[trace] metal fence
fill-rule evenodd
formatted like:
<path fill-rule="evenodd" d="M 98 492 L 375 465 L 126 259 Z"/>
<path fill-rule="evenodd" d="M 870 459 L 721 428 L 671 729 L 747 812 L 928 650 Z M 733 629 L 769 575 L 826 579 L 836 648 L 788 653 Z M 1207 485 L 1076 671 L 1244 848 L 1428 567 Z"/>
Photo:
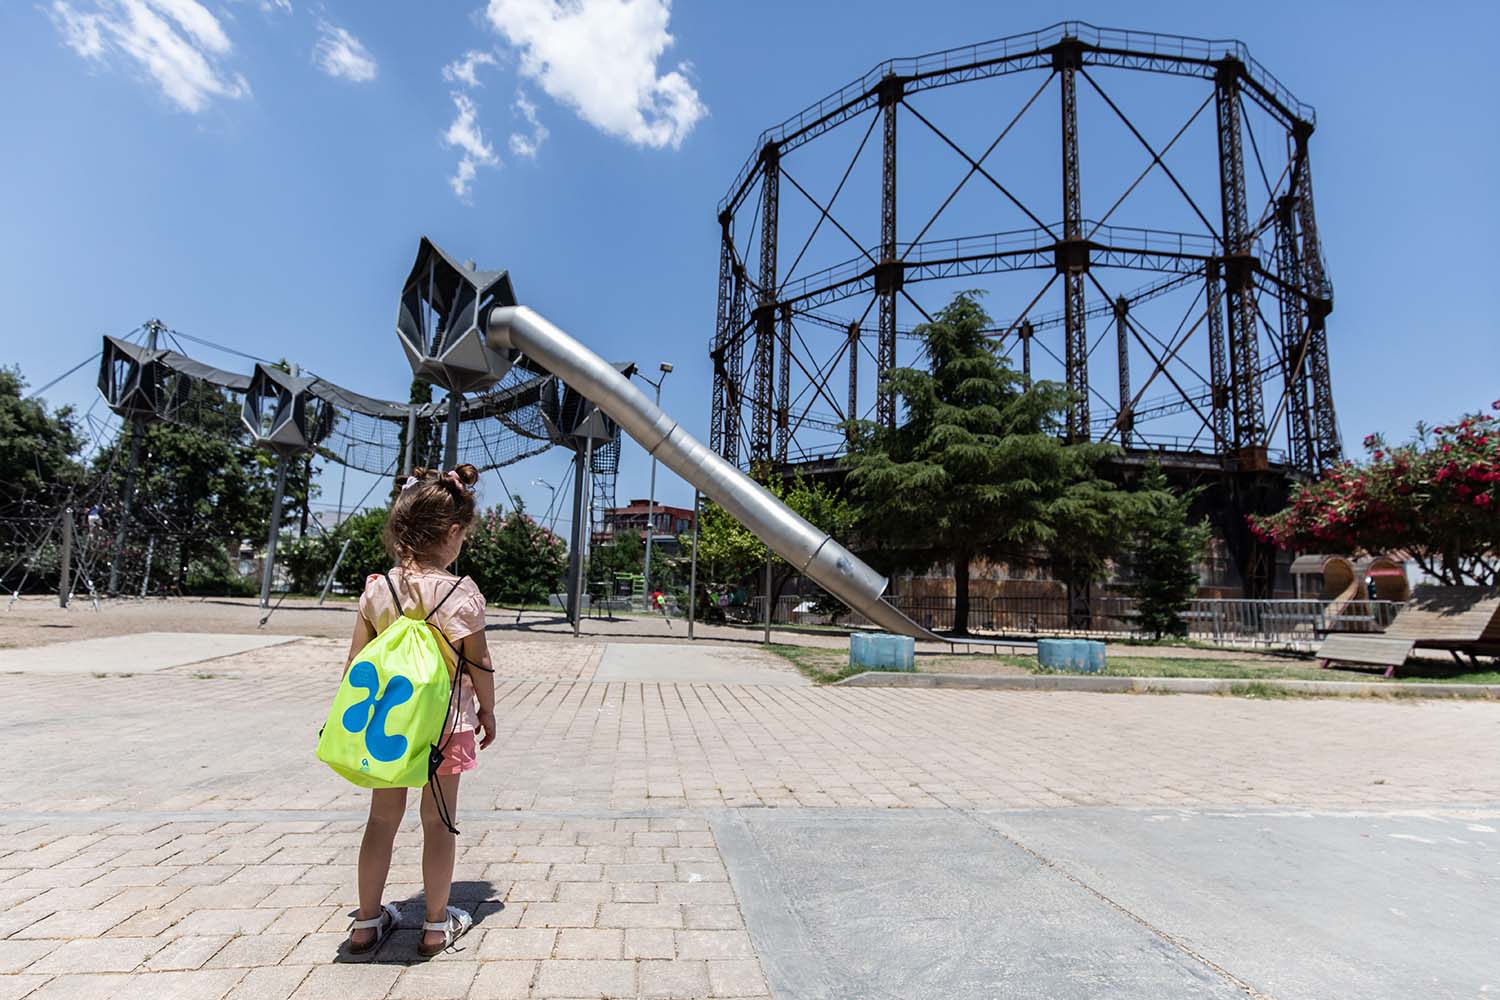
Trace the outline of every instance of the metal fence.
<path fill-rule="evenodd" d="M 1364 600 L 1335 603 L 1312 599 L 1204 599 L 1194 599 L 1184 615 L 1190 638 L 1219 642 L 1294 646 L 1314 643 L 1330 632 L 1381 632 L 1403 606 L 1401 602 Z M 1071 606 L 1064 596 L 974 597 L 969 600 L 968 627 L 971 632 L 1016 636 L 1066 634 L 1138 637 L 1137 601 L 1125 596 L 1105 595 Z M 888 601 L 921 626 L 940 632 L 954 628 L 955 598 L 941 596 L 895 596 Z M 814 611 L 810 599 L 782 595 L 773 612 L 773 623 L 799 625 L 835 624 L 828 615 Z M 731 618 L 749 622 L 762 622 L 765 602 L 758 596 Z M 839 625 L 866 626 L 873 624 L 860 615 L 846 612 L 836 618 Z"/>

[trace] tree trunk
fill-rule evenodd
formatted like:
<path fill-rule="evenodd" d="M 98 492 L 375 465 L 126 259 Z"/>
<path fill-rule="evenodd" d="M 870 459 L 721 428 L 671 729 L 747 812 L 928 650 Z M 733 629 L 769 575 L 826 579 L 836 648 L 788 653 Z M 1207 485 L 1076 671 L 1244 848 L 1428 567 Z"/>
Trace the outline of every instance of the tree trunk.
<path fill-rule="evenodd" d="M 968 552 L 955 553 L 954 564 L 955 588 L 955 602 L 953 624 L 953 633 L 959 635 L 968 635 L 969 585 L 970 568 Z"/>

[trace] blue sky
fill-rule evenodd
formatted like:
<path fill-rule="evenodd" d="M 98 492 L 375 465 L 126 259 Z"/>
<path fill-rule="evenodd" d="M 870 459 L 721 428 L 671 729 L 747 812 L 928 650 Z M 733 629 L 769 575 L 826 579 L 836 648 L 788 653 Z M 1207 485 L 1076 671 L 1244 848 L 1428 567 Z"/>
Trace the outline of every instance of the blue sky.
<path fill-rule="evenodd" d="M 881 3 L 849 4 L 590 2 L 561 9 L 550 0 L 418 5 L 257 0 L 69 0 L 0 6 L 0 113 L 7 139 L 0 198 L 0 289 L 10 313 L 4 356 L 38 386 L 96 350 L 100 334 L 126 332 L 153 315 L 179 330 L 269 357 L 286 357 L 332 380 L 375 396 L 402 397 L 410 374 L 392 333 L 397 294 L 421 234 L 482 266 L 510 268 L 519 297 L 612 359 L 674 363 L 663 405 L 706 438 L 717 259 L 716 205 L 762 130 L 885 60 L 1041 28 L 1067 16 L 1105 25 L 1243 40 L 1255 57 L 1319 114 L 1312 149 L 1320 228 L 1338 298 L 1329 323 L 1334 392 L 1347 445 L 1376 430 L 1402 437 L 1418 419 L 1441 420 L 1500 396 L 1500 344 L 1492 307 L 1493 265 L 1483 239 L 1500 221 L 1493 175 L 1500 139 L 1491 105 L 1500 75 L 1488 46 L 1500 23 L 1494 4 L 1275 3 Z M 1140 168 L 1141 147 L 1089 111 L 1082 120 L 1086 196 L 1099 197 Z M 938 200 L 963 172 L 959 160 L 915 146 L 901 176 L 906 205 Z M 1119 84 L 1160 144 L 1204 95 Z M 980 150 L 1002 123 L 977 91 L 931 113 Z M 1055 146 L 1006 161 L 1007 179 L 1056 202 Z M 559 482 L 566 458 L 553 452 L 504 471 L 507 484 L 540 508 L 549 496 L 532 478 Z M 797 167 L 827 194 L 863 122 Z M 1182 208 L 1155 178 L 1144 187 L 1139 222 L 1174 229 Z M 644 495 L 648 470 L 638 448 L 626 446 L 619 497 Z M 961 205 L 953 233 L 1003 230 L 977 202 Z M 90 403 L 91 369 L 49 391 L 49 403 Z M 691 488 L 665 473 L 657 491 L 667 502 L 691 503 Z M 1036 142 L 1055 142 L 1055 102 L 1043 109 Z M 1018 292 L 996 283 L 986 303 L 1000 316 Z M 235 359 L 203 351 L 204 360 L 235 368 Z M 835 262 L 838 237 L 814 251 Z M 326 476 L 325 504 L 335 499 L 337 475 Z M 1183 171 L 1199 160 L 1184 141 Z M 874 225 L 873 203 L 857 225 Z"/>

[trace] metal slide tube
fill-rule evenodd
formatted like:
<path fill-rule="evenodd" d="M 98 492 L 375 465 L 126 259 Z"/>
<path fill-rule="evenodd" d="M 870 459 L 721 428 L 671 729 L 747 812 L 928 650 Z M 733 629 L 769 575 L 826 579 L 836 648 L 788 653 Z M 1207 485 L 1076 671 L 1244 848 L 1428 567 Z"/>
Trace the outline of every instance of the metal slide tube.
<path fill-rule="evenodd" d="M 611 418 L 649 453 L 730 513 L 795 568 L 881 628 L 917 638 L 942 640 L 881 599 L 888 581 L 838 543 L 780 502 L 770 493 L 689 434 L 607 362 L 526 306 L 503 306 L 492 309 L 487 322 L 488 343 L 493 350 L 518 350 L 572 386 Z"/>

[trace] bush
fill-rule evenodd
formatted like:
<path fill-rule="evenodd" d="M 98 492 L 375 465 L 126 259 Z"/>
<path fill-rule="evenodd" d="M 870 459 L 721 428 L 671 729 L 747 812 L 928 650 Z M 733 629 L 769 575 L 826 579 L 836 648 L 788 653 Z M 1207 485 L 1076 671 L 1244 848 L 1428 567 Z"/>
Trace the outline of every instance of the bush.
<path fill-rule="evenodd" d="M 333 550 L 329 558 L 329 566 L 347 538 L 351 543 L 336 575 L 336 581 L 349 592 L 359 593 L 363 590 L 365 577 L 369 574 L 387 571 L 394 564 L 385 549 L 382 537 L 387 515 L 385 507 L 360 512 L 345 519 L 328 537 Z"/>
<path fill-rule="evenodd" d="M 489 600 L 497 602 L 539 603 L 558 590 L 567 560 L 566 546 L 560 537 L 537 523 L 526 511 L 520 497 L 512 497 L 516 508 L 507 515 L 498 505 L 483 512 L 478 519 L 461 555 L 459 569 L 470 576 Z"/>

